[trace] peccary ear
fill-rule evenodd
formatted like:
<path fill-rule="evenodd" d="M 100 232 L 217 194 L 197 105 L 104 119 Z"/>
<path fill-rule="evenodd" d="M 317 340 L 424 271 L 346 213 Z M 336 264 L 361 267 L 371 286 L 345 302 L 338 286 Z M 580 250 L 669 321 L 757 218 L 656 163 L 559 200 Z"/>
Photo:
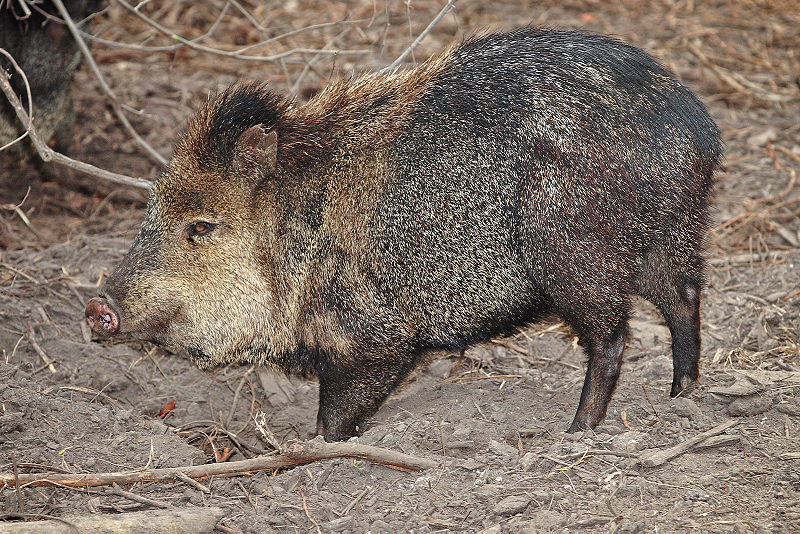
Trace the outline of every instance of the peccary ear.
<path fill-rule="evenodd" d="M 242 133 L 237 140 L 233 162 L 236 173 L 247 179 L 259 180 L 275 168 L 277 157 L 277 132 L 273 130 L 268 132 L 264 126 L 260 124 L 251 127 Z"/>

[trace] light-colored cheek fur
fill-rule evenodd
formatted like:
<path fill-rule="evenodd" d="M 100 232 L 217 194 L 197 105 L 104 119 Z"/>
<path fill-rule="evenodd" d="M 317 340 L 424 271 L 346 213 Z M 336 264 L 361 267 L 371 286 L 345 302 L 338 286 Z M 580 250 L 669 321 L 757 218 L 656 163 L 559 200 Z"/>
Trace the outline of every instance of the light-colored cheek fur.
<path fill-rule="evenodd" d="M 272 353 L 272 341 L 278 338 L 276 324 L 273 318 L 274 299 L 271 291 L 255 267 L 256 263 L 251 254 L 236 254 L 224 264 L 238 267 L 234 270 L 227 270 L 222 273 L 215 273 L 215 277 L 202 280 L 184 278 L 179 285 L 180 300 L 188 304 L 170 326 L 170 335 L 172 343 L 186 348 L 193 347 L 200 350 L 207 357 L 195 362 L 201 369 L 234 362 L 267 363 Z"/>

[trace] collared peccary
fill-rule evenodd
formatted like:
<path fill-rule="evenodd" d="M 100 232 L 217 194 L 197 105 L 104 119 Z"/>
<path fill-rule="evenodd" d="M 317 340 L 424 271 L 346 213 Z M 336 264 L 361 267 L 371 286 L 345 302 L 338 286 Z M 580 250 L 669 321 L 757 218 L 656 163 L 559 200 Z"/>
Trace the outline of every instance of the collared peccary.
<path fill-rule="evenodd" d="M 581 32 L 527 28 L 474 37 L 411 70 L 335 83 L 303 106 L 284 101 L 259 83 L 235 85 L 205 105 L 190 124 L 167 171 L 155 183 L 143 225 L 130 250 L 85 311 L 90 326 L 101 335 L 131 332 L 163 344 L 182 347 L 201 368 L 232 362 L 254 363 L 318 376 L 320 386 L 317 431 L 329 439 L 344 439 L 358 432 L 366 419 L 431 349 L 458 349 L 512 331 L 550 313 L 561 317 L 577 332 L 588 354 L 588 370 L 571 431 L 592 427 L 602 420 L 619 374 L 632 295 L 640 295 L 658 305 L 673 335 L 673 396 L 698 377 L 700 292 L 703 281 L 702 243 L 708 227 L 707 206 L 721 149 L 718 130 L 701 103 L 645 52 L 613 39 Z"/>
<path fill-rule="evenodd" d="M 78 46 L 64 24 L 48 18 L 53 17 L 60 18 L 59 12 L 51 2 L 31 2 L 27 14 L 21 7 L 26 3 L 16 1 L 4 2 L 0 0 L 0 46 L 10 54 L 25 73 L 29 82 L 33 106 L 34 123 L 42 139 L 48 141 L 61 126 L 71 121 L 71 97 L 73 73 L 80 64 L 80 54 Z M 6 98 L 0 92 L 0 147 L 11 141 L 25 130 Z M 63 0 L 64 5 L 72 17 L 77 21 L 100 9 L 100 0 Z M 23 80 L 6 56 L 0 54 L 0 67 L 11 74 L 11 85 L 27 110 L 27 94 Z M 25 145 L 18 144 L 13 157 L 18 158 L 25 153 L 20 148 Z"/>

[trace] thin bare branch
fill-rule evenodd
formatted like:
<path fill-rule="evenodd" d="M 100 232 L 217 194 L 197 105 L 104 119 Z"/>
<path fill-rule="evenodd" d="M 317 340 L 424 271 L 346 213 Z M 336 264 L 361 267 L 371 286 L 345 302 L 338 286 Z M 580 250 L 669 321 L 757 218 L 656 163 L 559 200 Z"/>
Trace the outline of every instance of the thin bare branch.
<path fill-rule="evenodd" d="M 80 29 L 79 33 L 84 39 L 114 48 L 151 52 L 173 51 L 190 45 L 180 42 L 171 45 L 151 46 L 140 44 L 128 43 L 105 39 Z M 242 55 L 246 52 L 300 33 L 333 26 L 344 25 L 357 25 L 369 19 L 356 19 L 354 20 L 344 20 L 315 24 L 288 31 L 284 33 L 238 49 L 234 52 Z M 203 35 L 187 40 L 191 43 L 197 43 L 206 39 L 214 33 L 227 13 L 231 4 L 226 3 L 209 29 Z M 64 20 L 45 11 L 33 4 L 34 9 L 45 18 L 60 24 L 64 24 Z M 174 34 L 167 35 L 172 38 Z"/>
<path fill-rule="evenodd" d="M 311 25 L 292 30 L 276 36 L 239 49 L 236 51 L 241 54 L 245 52 L 283 39 L 303 32 L 339 25 L 355 25 L 365 21 L 368 19 L 358 19 L 354 20 L 344 20 Z"/>
<path fill-rule="evenodd" d="M 444 16 L 455 4 L 459 0 L 448 0 L 447 4 L 442 9 L 419 36 L 412 43 L 392 64 L 376 72 L 373 76 L 389 73 L 396 68 L 405 60 L 433 29 Z"/>
<path fill-rule="evenodd" d="M 126 117 L 116 97 L 111 89 L 107 84 L 91 54 L 87 46 L 80 35 L 79 30 L 72 20 L 61 0 L 53 0 L 53 4 L 56 6 L 64 21 L 80 49 L 85 59 L 98 80 L 102 88 L 110 99 L 114 110 L 117 116 L 123 125 L 139 144 L 152 158 L 163 166 L 167 165 L 167 160 L 145 141 L 135 130 Z"/>
<path fill-rule="evenodd" d="M 150 52 L 173 51 L 182 48 L 187 45 L 180 43 L 170 45 L 154 46 L 141 45 L 130 43 L 125 43 L 101 38 L 83 30 L 78 28 L 79 33 L 84 39 L 102 44 L 109 47 L 127 49 Z M 230 6 L 226 3 L 215 20 L 209 28 L 204 34 L 190 40 L 197 43 L 211 36 L 215 32 L 222 20 L 229 10 Z M 63 19 L 49 13 L 36 5 L 31 5 L 35 10 L 46 19 L 61 24 L 66 24 Z"/>
<path fill-rule="evenodd" d="M 26 75 L 16 61 L 13 56 L 4 49 L 0 49 L 0 54 L 2 54 L 8 58 L 15 69 L 20 75 L 24 83 L 28 102 L 28 115 L 31 121 L 33 118 L 33 114 L 32 99 L 29 81 Z M 29 135 L 27 129 L 25 132 L 10 142 L 0 147 L 0 151 L 1 151 L 15 144 Z"/>
<path fill-rule="evenodd" d="M 246 10 L 238 1 L 234 0 L 227 0 L 226 5 L 230 4 L 234 6 L 258 31 L 263 33 L 268 30 L 262 26 L 249 11 Z"/>
<path fill-rule="evenodd" d="M 30 17 L 31 13 L 30 9 L 25 0 L 17 0 L 23 12 L 23 16 L 18 16 L 14 13 L 15 18 L 18 20 L 24 20 Z M 13 10 L 13 6 L 9 6 Z"/>
<path fill-rule="evenodd" d="M 298 54 L 364 54 L 369 52 L 365 50 L 325 50 L 298 48 L 268 56 L 256 56 L 244 55 L 235 51 L 231 51 L 221 50 L 196 43 L 186 39 L 172 32 L 167 28 L 143 14 L 124 0 L 117 0 L 119 4 L 134 14 L 141 20 L 170 38 L 184 44 L 190 48 L 206 53 L 228 57 L 240 60 L 270 62 L 277 61 L 285 57 Z"/>
<path fill-rule="evenodd" d="M 149 190 L 153 187 L 150 181 L 139 178 L 135 178 L 111 172 L 80 161 L 74 160 L 53 150 L 42 141 L 10 84 L 8 74 L 4 69 L 0 69 L 0 88 L 7 97 L 19 119 L 25 126 L 33 144 L 42 160 L 48 162 L 52 161 L 98 177 L 106 180 Z"/>
<path fill-rule="evenodd" d="M 322 56 L 321 53 L 314 56 L 307 61 L 297 78 L 290 88 L 290 94 L 296 94 L 299 88 L 309 71 Z M 332 38 L 326 43 L 321 51 L 322 52 L 328 49 L 337 41 L 352 29 L 348 27 Z"/>

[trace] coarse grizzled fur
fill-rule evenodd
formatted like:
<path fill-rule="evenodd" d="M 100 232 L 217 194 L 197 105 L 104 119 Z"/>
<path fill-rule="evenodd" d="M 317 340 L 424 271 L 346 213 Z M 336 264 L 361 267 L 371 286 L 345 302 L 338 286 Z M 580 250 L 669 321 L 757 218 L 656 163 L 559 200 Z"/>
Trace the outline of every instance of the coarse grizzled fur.
<path fill-rule="evenodd" d="M 73 75 L 80 63 L 81 55 L 77 44 L 64 25 L 48 18 L 61 16 L 51 1 L 38 2 L 27 14 L 22 8 L 23 2 L 4 2 L 0 0 L 0 48 L 6 50 L 25 74 L 24 79 L 5 55 L 0 54 L 0 67 L 9 73 L 11 86 L 27 110 L 29 105 L 27 88 L 30 89 L 36 129 L 43 140 L 48 141 L 62 125 L 66 125 L 74 120 L 72 106 L 72 85 Z M 0 147 L 18 137 L 26 128 L 18 119 L 11 105 L 3 94 L 0 98 Z M 64 0 L 63 4 L 73 19 L 78 23 L 92 13 L 99 11 L 102 6 L 100 0 Z M 19 159 L 35 154 L 26 141 L 14 146 L 11 153 L 0 155 L 0 167 Z"/>
<path fill-rule="evenodd" d="M 619 373 L 632 295 L 641 295 L 660 308 L 673 335 L 673 396 L 698 377 L 700 292 L 703 282 L 702 244 L 708 228 L 708 204 L 721 151 L 718 129 L 699 100 L 645 52 L 617 40 L 579 32 L 526 27 L 514 31 L 473 37 L 413 69 L 334 83 L 304 106 L 284 100 L 259 83 L 236 84 L 202 107 L 178 145 L 171 166 L 156 183 L 140 234 L 87 316 L 108 311 L 120 329 L 187 350 L 200 367 L 244 361 L 320 377 L 318 431 L 333 440 L 351 436 L 430 350 L 459 348 L 510 332 L 550 313 L 561 317 L 576 330 L 589 356 L 587 375 L 571 431 L 594 426 L 603 419 Z"/>

